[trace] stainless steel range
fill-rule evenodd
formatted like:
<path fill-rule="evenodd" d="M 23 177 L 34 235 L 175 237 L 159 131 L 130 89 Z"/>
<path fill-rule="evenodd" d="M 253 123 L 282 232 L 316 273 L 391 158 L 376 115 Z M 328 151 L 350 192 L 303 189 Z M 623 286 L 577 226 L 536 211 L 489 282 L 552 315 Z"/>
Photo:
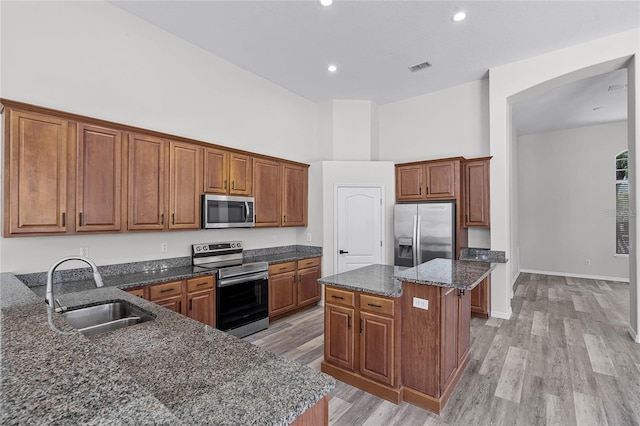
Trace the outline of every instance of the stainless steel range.
<path fill-rule="evenodd" d="M 239 337 L 243 337 L 264 329 L 268 328 L 268 262 L 261 262 L 243 263 L 243 251 L 242 242 L 238 241 L 233 242 L 194 244 L 192 248 L 192 263 L 195 271 L 208 271 L 215 272 L 217 276 L 216 295 L 216 328 L 222 330 Z"/>

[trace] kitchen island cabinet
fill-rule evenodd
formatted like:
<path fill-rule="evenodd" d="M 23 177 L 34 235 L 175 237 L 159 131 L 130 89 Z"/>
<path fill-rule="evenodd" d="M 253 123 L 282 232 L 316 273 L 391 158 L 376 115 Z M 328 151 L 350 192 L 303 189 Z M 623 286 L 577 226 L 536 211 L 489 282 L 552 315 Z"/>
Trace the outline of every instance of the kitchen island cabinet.
<path fill-rule="evenodd" d="M 146 424 L 265 424 L 328 425 L 327 395 L 336 383 L 333 379 L 298 363 L 288 360 L 213 328 L 205 326 L 113 287 L 108 287 L 60 295 L 61 302 L 67 307 L 79 307 L 111 300 L 125 300 L 153 314 L 154 320 L 88 338 L 73 330 L 59 314 L 51 312 L 42 300 L 10 273 L 2 273 L 0 277 L 0 303 L 2 310 L 1 350 L 2 384 L 0 424 L 52 423 L 56 424 L 117 423 Z M 33 374 L 44 361 L 57 367 Z"/>
<path fill-rule="evenodd" d="M 322 371 L 332 375 L 342 381 L 396 403 L 402 400 L 437 413 L 443 410 L 469 360 L 470 338 L 471 291 L 496 267 L 490 263 L 436 259 L 413 268 L 405 268 L 382 265 L 374 265 L 319 279 L 325 286 L 325 358 L 321 366 Z M 360 339 L 352 338 L 359 331 Z"/>

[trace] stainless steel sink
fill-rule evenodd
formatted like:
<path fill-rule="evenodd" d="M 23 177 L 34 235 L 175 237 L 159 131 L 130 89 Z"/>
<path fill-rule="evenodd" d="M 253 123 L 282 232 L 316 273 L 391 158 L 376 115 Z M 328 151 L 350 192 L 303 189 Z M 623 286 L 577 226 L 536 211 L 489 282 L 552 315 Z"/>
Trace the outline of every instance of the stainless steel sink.
<path fill-rule="evenodd" d="M 155 319 L 154 317 L 140 308 L 125 301 L 113 301 L 108 303 L 77 309 L 72 309 L 62 313 L 66 321 L 85 335 L 89 336 L 125 327 Z"/>

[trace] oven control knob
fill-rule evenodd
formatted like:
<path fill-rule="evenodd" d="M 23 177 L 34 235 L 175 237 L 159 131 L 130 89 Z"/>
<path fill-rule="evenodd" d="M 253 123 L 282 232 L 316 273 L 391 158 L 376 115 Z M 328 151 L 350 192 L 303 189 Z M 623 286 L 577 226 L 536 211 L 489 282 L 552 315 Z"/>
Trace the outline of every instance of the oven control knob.
<path fill-rule="evenodd" d="M 201 251 L 202 248 L 200 246 L 196 246 L 196 251 Z"/>

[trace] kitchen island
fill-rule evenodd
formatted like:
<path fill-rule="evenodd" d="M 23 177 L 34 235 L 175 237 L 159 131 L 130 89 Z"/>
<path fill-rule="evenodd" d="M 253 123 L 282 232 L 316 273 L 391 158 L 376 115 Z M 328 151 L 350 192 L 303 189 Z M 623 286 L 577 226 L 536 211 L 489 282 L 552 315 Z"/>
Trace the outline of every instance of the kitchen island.
<path fill-rule="evenodd" d="M 284 425 L 306 417 L 313 424 L 326 424 L 327 396 L 335 383 L 333 379 L 307 367 L 280 357 L 227 334 L 112 287 L 59 295 L 62 304 L 69 307 L 89 305 L 107 301 L 122 300 L 138 306 L 154 316 L 154 320 L 90 337 L 80 334 L 12 274 L 4 273 L 0 275 L 1 366 L 2 382 L 0 424 L 65 424 L 110 423 L 149 424 Z"/>
<path fill-rule="evenodd" d="M 385 265 L 374 265 L 319 279 L 325 286 L 325 356 L 321 369 L 339 380 L 396 403 L 403 400 L 437 413 L 443 410 L 469 360 L 471 307 L 470 302 L 471 291 L 496 267 L 492 263 L 435 259 L 413 268 L 404 268 Z"/>

